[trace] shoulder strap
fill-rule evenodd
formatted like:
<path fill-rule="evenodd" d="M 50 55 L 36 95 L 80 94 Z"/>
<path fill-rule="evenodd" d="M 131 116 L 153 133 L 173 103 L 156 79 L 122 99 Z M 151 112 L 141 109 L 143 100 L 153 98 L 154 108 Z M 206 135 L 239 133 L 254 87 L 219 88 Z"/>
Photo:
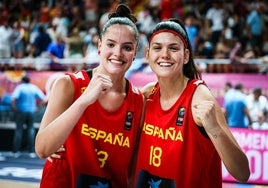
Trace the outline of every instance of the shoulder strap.
<path fill-rule="evenodd" d="M 90 79 L 92 76 L 92 69 L 89 69 L 86 71 Z"/>

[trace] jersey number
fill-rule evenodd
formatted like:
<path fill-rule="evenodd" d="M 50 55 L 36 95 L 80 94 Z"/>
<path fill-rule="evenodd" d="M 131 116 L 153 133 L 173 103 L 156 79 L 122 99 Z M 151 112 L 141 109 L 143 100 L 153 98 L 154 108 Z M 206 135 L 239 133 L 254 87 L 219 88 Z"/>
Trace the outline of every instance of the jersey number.
<path fill-rule="evenodd" d="M 96 151 L 98 158 L 98 159 L 100 163 L 100 167 L 103 168 L 107 159 L 108 159 L 108 153 L 104 151 Z"/>
<path fill-rule="evenodd" d="M 162 149 L 160 147 L 156 147 L 152 146 L 150 148 L 150 155 L 149 164 L 154 166 L 158 167 L 162 164 L 161 163 Z"/>

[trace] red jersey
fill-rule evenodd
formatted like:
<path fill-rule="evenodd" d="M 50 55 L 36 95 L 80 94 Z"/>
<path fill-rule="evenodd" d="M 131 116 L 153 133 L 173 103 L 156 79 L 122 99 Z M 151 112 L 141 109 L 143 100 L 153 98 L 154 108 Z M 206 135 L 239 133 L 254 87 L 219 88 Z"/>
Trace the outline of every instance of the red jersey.
<path fill-rule="evenodd" d="M 128 82 L 127 96 L 122 105 L 115 111 L 109 112 L 102 108 L 98 101 L 89 106 L 79 120 L 66 141 L 65 145 L 66 151 L 63 155 L 64 159 L 60 160 L 55 160 L 51 163 L 47 161 L 44 167 L 41 183 L 41 188 L 53 188 L 60 187 L 67 188 L 98 187 L 96 186 L 126 188 L 127 186 L 127 179 L 130 168 L 131 162 L 134 152 L 138 132 L 140 125 L 141 115 L 143 103 L 143 97 L 140 91 Z M 73 74 L 69 74 L 75 86 L 75 100 L 80 96 L 90 82 L 90 78 L 85 70 Z"/>
<path fill-rule="evenodd" d="M 145 121 L 143 126 L 139 148 L 138 152 L 137 163 L 135 174 L 135 187 L 140 188 L 154 187 L 161 188 L 197 188 L 219 188 L 222 186 L 221 161 L 219 156 L 211 141 L 206 134 L 204 129 L 195 124 L 191 109 L 192 97 L 195 90 L 199 84 L 204 84 L 203 80 L 191 80 L 177 101 L 170 109 L 166 110 L 161 109 L 159 85 L 157 83 L 152 93 L 147 100 L 146 105 Z"/>

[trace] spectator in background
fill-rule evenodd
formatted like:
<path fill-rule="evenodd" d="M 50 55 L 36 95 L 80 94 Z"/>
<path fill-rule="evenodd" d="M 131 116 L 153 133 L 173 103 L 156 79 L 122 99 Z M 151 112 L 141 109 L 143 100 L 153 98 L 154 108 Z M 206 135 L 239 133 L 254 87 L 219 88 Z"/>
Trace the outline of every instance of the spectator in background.
<path fill-rule="evenodd" d="M 222 7 L 222 3 L 218 1 L 213 1 L 213 3 L 212 7 L 208 9 L 205 16 L 206 20 L 206 27 L 211 39 L 210 39 L 214 47 L 215 47 L 218 42 L 224 28 L 224 21 L 226 13 L 225 9 Z"/>
<path fill-rule="evenodd" d="M 155 20 L 155 19 L 152 13 L 153 11 L 153 9 L 146 4 L 138 14 L 138 20 L 139 26 L 139 30 L 143 32 L 147 35 L 149 34 L 152 29 L 156 24 L 159 20 Z"/>
<path fill-rule="evenodd" d="M 233 86 L 231 82 L 227 81 L 224 85 L 222 91 L 223 101 L 223 105 L 226 103 L 224 102 L 229 100 L 228 97 L 231 96 L 232 98 L 232 94 L 229 94 L 234 91 L 234 90 Z M 224 107 L 222 107 L 222 111 L 223 111 L 225 115 L 226 113 L 226 111 Z"/>
<path fill-rule="evenodd" d="M 84 10 L 85 20 L 86 24 L 92 24 L 97 23 L 98 17 L 98 7 L 99 1 L 93 0 L 87 0 L 85 1 L 84 2 L 84 8 L 83 12 Z M 80 16 L 75 16 L 78 17 Z"/>
<path fill-rule="evenodd" d="M 134 72 L 141 71 L 146 67 L 150 67 L 145 65 L 148 65 L 147 61 L 145 57 L 146 49 L 147 49 L 149 45 L 147 37 L 145 33 L 140 30 L 140 26 L 138 23 L 137 27 L 139 31 L 139 37 L 138 50 L 135 58 L 132 64 L 126 73 L 125 77 L 129 79 Z"/>
<path fill-rule="evenodd" d="M 191 13 L 187 15 L 186 14 L 185 21 L 185 27 L 191 44 L 193 52 L 195 53 L 198 39 L 199 33 L 199 24 L 196 20 L 195 22 L 195 17 L 193 13 L 191 15 Z"/>
<path fill-rule="evenodd" d="M 203 37 L 199 37 L 197 41 L 196 48 L 195 57 L 207 59 L 212 59 L 213 57 L 214 50 L 213 45 L 207 38 Z"/>
<path fill-rule="evenodd" d="M 247 106 L 246 95 L 243 91 L 243 86 L 241 83 L 237 83 L 239 84 L 236 84 L 233 91 L 231 92 L 226 93 L 225 97 L 224 98 L 224 107 L 226 115 L 227 120 L 229 127 L 236 128 L 248 128 L 251 126 L 252 122 L 249 112 L 249 110 Z"/>
<path fill-rule="evenodd" d="M 12 29 L 9 25 L 9 24 L 8 20 L 4 20 L 3 25 L 0 26 L 0 58 L 10 58 L 11 56 L 11 43 Z"/>
<path fill-rule="evenodd" d="M 52 41 L 52 42 L 56 42 L 57 31 L 56 33 L 57 26 L 56 23 L 50 23 L 50 24 L 47 29 L 48 30 L 46 30 L 50 37 Z"/>
<path fill-rule="evenodd" d="M 50 37 L 46 31 L 44 27 L 45 26 L 39 25 L 38 28 L 38 33 L 32 45 L 32 46 L 34 49 L 34 55 L 35 57 L 38 56 L 42 55 L 43 52 L 46 52 L 47 48 L 52 41 Z"/>
<path fill-rule="evenodd" d="M 13 121 L 13 117 L 11 101 L 11 93 L 7 92 L 4 92 L 0 97 L 0 121 L 4 123 L 5 123 L 11 120 Z"/>
<path fill-rule="evenodd" d="M 15 21 L 13 24 L 13 30 L 11 38 L 12 40 L 12 54 L 14 58 L 22 58 L 24 57 L 25 49 L 24 38 L 25 34 L 25 30 L 20 24 L 18 21 Z"/>
<path fill-rule="evenodd" d="M 224 98 L 226 94 L 228 96 L 227 94 L 229 93 L 227 92 L 232 92 L 233 90 L 233 86 L 231 82 L 226 82 L 223 88 L 223 92 Z"/>
<path fill-rule="evenodd" d="M 214 59 L 228 59 L 231 51 L 234 44 L 235 43 L 231 40 L 227 39 L 222 36 L 223 37 L 220 37 L 219 41 L 216 46 L 215 48 L 214 55 Z M 219 73 L 222 72 L 228 73 L 230 70 L 230 64 L 228 63 L 213 63 L 208 65 L 208 72 L 214 73 L 213 72 Z"/>
<path fill-rule="evenodd" d="M 108 20 L 108 16 L 110 13 L 115 11 L 117 6 L 118 6 L 118 1 L 112 1 L 112 3 L 111 4 L 107 1 L 101 1 L 100 0 L 99 5 L 100 10 L 106 9 L 103 7 L 105 7 L 109 6 L 108 10 L 106 10 L 102 12 L 101 12 L 99 20 L 99 25 L 98 23 L 99 30 L 102 30 L 103 27 Z M 105 6 L 101 6 L 102 2 L 104 5 Z M 110 5 L 108 5 L 109 3 Z"/>
<path fill-rule="evenodd" d="M 268 124 L 267 120 L 265 116 L 258 116 L 258 122 L 253 122 L 252 127 L 253 129 L 264 130 L 268 130 Z"/>
<path fill-rule="evenodd" d="M 173 0 L 162 0 L 160 4 L 160 19 L 162 20 L 166 20 L 173 17 L 173 11 L 174 13 L 173 6 Z"/>
<path fill-rule="evenodd" d="M 30 83 L 30 79 L 28 76 L 24 76 L 21 80 L 21 84 L 18 85 L 14 90 L 11 96 L 12 104 L 12 109 L 14 110 L 16 127 L 14 136 L 13 141 L 13 153 L 14 157 L 19 157 L 19 151 L 21 150 L 23 135 L 24 125 L 28 126 L 27 127 L 27 148 L 29 152 L 29 156 L 31 157 L 35 157 L 34 148 L 35 130 L 34 125 L 35 117 L 35 113 L 37 110 L 37 103 L 39 99 L 41 105 L 42 103 L 46 103 L 46 98 L 43 92 L 35 85 Z"/>
<path fill-rule="evenodd" d="M 67 37 L 68 33 L 68 28 L 70 24 L 70 21 L 68 17 L 67 16 L 67 11 L 65 6 L 61 7 L 61 9 L 59 9 L 56 15 L 52 20 L 52 24 L 56 25 L 56 32 L 61 34 L 62 36 Z"/>
<path fill-rule="evenodd" d="M 64 57 L 69 58 L 80 58 L 84 57 L 83 50 L 83 40 L 79 33 L 79 29 L 78 28 L 74 28 L 69 35 L 69 36 L 64 39 L 66 47 L 65 48 Z"/>
<path fill-rule="evenodd" d="M 41 2 L 39 14 L 39 23 L 43 25 L 47 28 L 51 20 L 50 13 L 50 7 L 48 5 L 47 1 L 44 0 L 42 1 Z"/>
<path fill-rule="evenodd" d="M 18 3 L 20 1 L 4 1 L 0 7 L 2 11 L 0 15 L 0 25 L 5 20 L 10 19 L 15 20 L 19 20 L 25 28 L 26 31 L 31 32 L 29 37 L 26 33 L 25 50 L 27 55 L 30 50 L 29 48 L 29 41 L 31 44 L 37 32 L 37 25 L 41 24 L 49 27 L 53 25 L 53 29 L 49 28 L 48 33 L 54 33 L 50 35 L 52 40 L 55 41 L 55 31 L 61 25 L 60 30 L 67 34 L 73 28 L 77 26 L 82 29 L 90 27 L 98 27 L 101 29 L 103 23 L 107 22 L 107 16 L 106 11 L 110 12 L 109 8 L 114 9 L 115 5 L 122 1 L 111 1 L 103 0 L 97 1 L 93 0 L 81 1 L 52 1 L 54 0 L 45 1 L 41 0 L 34 3 L 29 3 L 30 1 Z M 232 3 L 220 1 L 225 12 L 228 12 L 224 16 L 228 27 L 224 29 L 221 34 L 232 38 L 241 42 L 242 50 L 247 50 L 252 47 L 248 44 L 256 40 L 248 40 L 248 35 L 252 35 L 246 31 L 246 22 L 250 12 L 249 5 L 256 4 L 256 2 L 244 1 L 239 0 Z M 161 0 L 152 0 L 140 3 L 132 1 L 127 2 L 133 4 L 133 9 L 139 17 L 139 21 L 141 22 L 143 31 L 147 33 L 151 30 L 151 27 L 158 23 L 161 18 L 159 13 Z M 194 12 L 195 16 L 198 18 L 197 21 L 204 22 L 206 14 L 214 1 L 200 1 L 193 3 L 190 1 L 172 0 L 173 5 L 175 5 L 173 14 L 177 17 L 183 18 L 190 12 Z M 210 38 L 212 35 L 213 28 L 217 26 L 221 25 L 221 21 L 216 21 L 213 27 L 200 27 L 199 34 L 204 38 L 200 40 L 196 53 L 200 57 L 202 54 L 203 58 L 213 58 L 215 51 L 215 47 Z M 257 4 L 261 4 L 263 25 L 262 38 L 267 36 L 267 7 L 268 5 L 266 1 L 262 1 Z M 34 19 L 34 20 L 30 27 L 28 24 L 23 24 L 23 22 L 27 23 L 27 19 L 24 19 L 26 15 Z M 215 10 L 212 17 L 213 19 L 219 17 L 219 16 Z M 207 21 L 207 26 L 211 26 L 212 18 Z M 86 13 L 88 6 L 90 11 L 90 14 Z M 265 39 L 265 37 L 262 42 L 265 49 Z M 265 55 L 263 48 L 261 57 Z M 247 70 L 241 69 L 241 72 L 247 72 Z M 256 59 L 260 55 L 258 51 Z M 94 14 L 91 13 L 92 9 L 94 9 Z M 268 72 L 264 68 L 263 71 Z M 96 21 L 96 16 L 99 18 Z M 27 40 L 30 37 L 30 41 Z M 50 21 L 48 22 L 50 16 Z"/>
<path fill-rule="evenodd" d="M 248 67 L 248 63 L 249 59 L 252 59 L 257 58 L 257 53 L 259 53 L 255 50 L 243 50 L 242 44 L 240 41 L 236 41 L 233 48 L 231 49 L 229 54 L 230 64 L 230 70 L 231 72 L 240 73 L 244 73 Z M 256 72 L 257 72 L 258 68 L 257 65 L 251 65 L 251 69 Z"/>
<path fill-rule="evenodd" d="M 249 42 L 251 49 L 256 50 L 258 53 L 258 55 L 261 55 L 262 47 L 262 40 L 263 30 L 261 14 L 261 8 L 260 3 L 254 3 L 250 6 L 252 6 L 252 9 L 248 15 L 246 21 L 246 27 L 247 29 Z"/>
<path fill-rule="evenodd" d="M 91 67 L 99 64 L 100 58 L 98 52 L 98 41 L 99 37 L 97 28 L 93 27 L 89 29 L 87 34 L 84 38 L 83 40 L 84 44 L 85 54 L 84 61 Z"/>
<path fill-rule="evenodd" d="M 150 7 L 155 7 L 159 8 L 160 3 L 161 5 L 161 0 L 148 0 L 148 3 Z"/>
<path fill-rule="evenodd" d="M 265 122 L 268 110 L 268 105 L 267 98 L 263 95 L 262 94 L 262 89 L 259 87 L 257 87 L 253 89 L 252 93 L 248 94 L 246 100 L 247 98 L 247 106 L 249 110 L 250 115 L 252 122 L 252 128 L 255 129 L 267 129 L 268 127 L 266 127 L 267 125 L 267 121 L 265 126 L 264 122 Z"/>
<path fill-rule="evenodd" d="M 84 20 L 82 14 L 83 16 L 83 12 L 82 9 L 77 5 L 75 5 L 70 8 L 71 9 L 69 15 L 69 17 L 70 23 L 68 27 L 69 29 L 69 33 L 78 28 L 82 28 L 84 23 Z M 86 23 L 85 24 L 86 26 Z"/>
<path fill-rule="evenodd" d="M 2 2 L 1 0 L 0 5 L 0 24 L 2 24 L 9 19 L 11 11 L 10 13 L 9 8 L 9 7 L 3 3 Z"/>
<path fill-rule="evenodd" d="M 236 10 L 229 10 L 229 15 L 230 15 L 226 20 L 224 26 L 225 24 L 225 28 L 223 32 L 224 38 L 229 39 L 242 40 L 244 36 L 244 33 L 242 32 L 240 32 L 244 30 L 244 28 L 242 26 L 242 21 L 243 19 L 239 17 L 238 12 L 237 14 Z"/>
<path fill-rule="evenodd" d="M 63 65 L 61 64 L 60 60 L 64 58 L 64 54 L 65 46 L 64 37 L 60 34 L 58 33 L 56 36 L 56 41 L 50 43 L 47 49 L 47 54 L 48 56 L 51 60 L 50 65 L 50 69 L 53 70 L 63 70 L 65 69 Z"/>
<path fill-rule="evenodd" d="M 26 42 L 29 42 L 31 44 L 33 43 L 35 39 L 38 34 L 38 28 L 40 24 L 39 24 L 38 20 L 38 16 L 34 15 L 30 18 L 29 25 L 28 29 L 27 27 L 28 31 L 28 36 L 29 40 Z"/>

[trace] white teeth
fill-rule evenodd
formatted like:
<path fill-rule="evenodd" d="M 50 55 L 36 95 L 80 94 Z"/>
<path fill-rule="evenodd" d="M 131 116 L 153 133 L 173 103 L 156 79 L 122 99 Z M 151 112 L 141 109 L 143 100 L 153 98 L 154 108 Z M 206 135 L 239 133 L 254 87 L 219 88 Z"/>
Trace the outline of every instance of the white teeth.
<path fill-rule="evenodd" d="M 111 63 L 118 64 L 123 64 L 123 62 L 122 61 L 114 60 L 110 60 Z"/>
<path fill-rule="evenodd" d="M 161 65 L 159 66 L 171 66 L 172 64 L 173 63 L 161 62 L 157 64 Z"/>

